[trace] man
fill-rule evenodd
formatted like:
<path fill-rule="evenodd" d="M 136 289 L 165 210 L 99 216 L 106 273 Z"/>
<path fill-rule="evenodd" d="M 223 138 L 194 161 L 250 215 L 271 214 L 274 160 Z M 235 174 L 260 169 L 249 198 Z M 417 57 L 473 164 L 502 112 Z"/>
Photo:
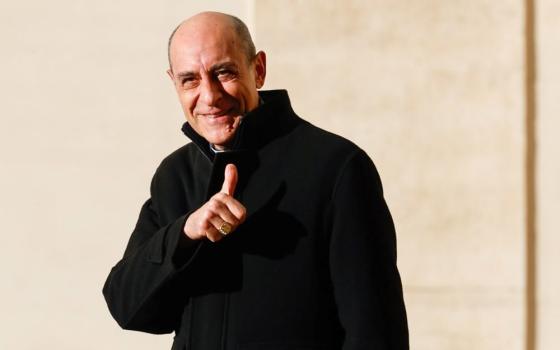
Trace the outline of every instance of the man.
<path fill-rule="evenodd" d="M 187 120 L 182 129 L 193 142 L 177 150 L 162 161 L 151 182 L 151 197 L 144 205 L 123 257 L 111 271 L 103 291 L 112 314 L 122 328 L 154 333 L 175 333 L 173 349 L 408 349 L 408 332 L 400 279 L 396 265 L 396 249 L 393 223 L 382 194 L 380 179 L 369 157 L 351 142 L 315 127 L 293 113 L 286 91 L 256 91 L 265 84 L 266 58 L 264 52 L 256 53 L 247 28 L 239 19 L 222 13 L 204 12 L 184 21 L 171 36 L 169 44 L 170 76 Z"/>

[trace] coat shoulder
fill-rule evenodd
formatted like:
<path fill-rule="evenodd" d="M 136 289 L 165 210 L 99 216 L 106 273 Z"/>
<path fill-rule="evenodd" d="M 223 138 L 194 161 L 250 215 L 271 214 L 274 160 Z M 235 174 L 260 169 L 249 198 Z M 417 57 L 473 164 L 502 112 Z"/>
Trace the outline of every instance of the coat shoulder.
<path fill-rule="evenodd" d="M 173 192 L 176 186 L 189 187 L 194 186 L 199 174 L 204 174 L 209 171 L 211 164 L 209 160 L 202 153 L 194 143 L 188 143 L 169 154 L 161 161 L 155 172 L 152 183 L 152 189 L 158 192 L 163 191 Z"/>
<path fill-rule="evenodd" d="M 360 147 L 350 140 L 344 137 L 318 127 L 306 121 L 297 131 L 294 136 L 298 139 L 298 148 L 301 153 L 319 161 L 336 162 L 340 162 L 351 157 L 357 153 L 366 153 Z"/>
<path fill-rule="evenodd" d="M 190 142 L 180 147 L 163 158 L 156 170 L 156 174 L 174 173 L 178 171 L 183 172 L 187 169 L 184 168 L 190 165 L 194 167 L 198 162 L 208 161 L 195 144 Z"/>
<path fill-rule="evenodd" d="M 190 160 L 194 157 L 198 157 L 200 152 L 195 144 L 190 142 L 175 150 L 163 158 L 161 162 L 160 167 L 165 167 L 174 166 L 175 164 L 184 162 L 186 160 Z"/>

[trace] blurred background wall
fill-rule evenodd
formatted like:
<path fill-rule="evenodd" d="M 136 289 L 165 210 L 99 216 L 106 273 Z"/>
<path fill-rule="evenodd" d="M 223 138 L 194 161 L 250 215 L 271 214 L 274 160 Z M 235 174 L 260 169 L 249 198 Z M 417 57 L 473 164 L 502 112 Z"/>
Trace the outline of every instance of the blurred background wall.
<path fill-rule="evenodd" d="M 38 1 L 0 2 L 0 95 L 0 154 L 1 290 L 0 349 L 169 349 L 171 335 L 156 336 L 120 330 L 107 311 L 100 289 L 108 272 L 122 254 L 155 169 L 165 155 L 187 142 L 179 129 L 184 119 L 165 71 L 167 37 L 180 20 L 202 10 L 218 10 L 240 16 L 250 27 L 258 48 L 268 53 L 268 79 L 265 88 L 288 88 L 296 112 L 317 125 L 351 139 L 367 151 L 379 168 L 398 232 L 399 266 L 404 283 L 412 349 L 425 350 L 502 349 L 547 350 L 558 349 L 560 238 L 557 221 L 560 210 L 560 94 L 560 2 L 553 0 L 497 1 L 482 0 L 344 1 L 295 0 L 195 1 L 68 0 Z"/>

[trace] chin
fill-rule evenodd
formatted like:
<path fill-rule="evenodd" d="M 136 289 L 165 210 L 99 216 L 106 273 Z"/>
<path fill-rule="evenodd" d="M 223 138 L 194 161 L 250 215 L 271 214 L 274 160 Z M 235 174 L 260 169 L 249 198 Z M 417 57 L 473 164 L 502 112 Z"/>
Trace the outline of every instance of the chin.
<path fill-rule="evenodd" d="M 207 141 L 212 144 L 218 146 L 226 147 L 228 145 L 233 141 L 235 133 L 235 129 L 230 132 L 226 132 L 226 135 L 222 134 L 218 135 L 213 135 L 207 138 Z"/>

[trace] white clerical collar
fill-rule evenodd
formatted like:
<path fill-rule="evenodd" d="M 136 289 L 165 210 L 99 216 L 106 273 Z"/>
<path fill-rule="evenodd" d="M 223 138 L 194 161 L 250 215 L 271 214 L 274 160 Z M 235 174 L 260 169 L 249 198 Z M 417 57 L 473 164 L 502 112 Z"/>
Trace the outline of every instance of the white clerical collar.
<path fill-rule="evenodd" d="M 225 149 L 221 150 L 216 148 L 215 147 L 213 144 L 209 144 L 210 148 L 214 153 L 219 153 L 226 152 L 229 150 Z"/>

